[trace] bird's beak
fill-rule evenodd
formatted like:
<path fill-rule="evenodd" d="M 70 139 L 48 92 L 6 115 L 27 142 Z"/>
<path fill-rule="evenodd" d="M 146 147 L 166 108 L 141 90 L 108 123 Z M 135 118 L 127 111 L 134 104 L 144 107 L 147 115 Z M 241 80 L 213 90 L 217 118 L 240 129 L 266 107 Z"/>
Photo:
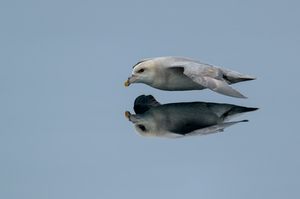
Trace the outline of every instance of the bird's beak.
<path fill-rule="evenodd" d="M 133 75 L 127 79 L 124 83 L 124 86 L 127 87 L 131 84 L 135 82 L 137 80 L 137 76 L 135 75 Z"/>

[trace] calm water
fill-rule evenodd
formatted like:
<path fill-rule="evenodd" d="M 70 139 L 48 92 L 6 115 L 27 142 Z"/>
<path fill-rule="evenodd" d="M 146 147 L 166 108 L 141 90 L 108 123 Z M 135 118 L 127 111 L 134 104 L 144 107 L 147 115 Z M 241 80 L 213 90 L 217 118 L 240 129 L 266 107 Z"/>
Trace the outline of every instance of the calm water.
<path fill-rule="evenodd" d="M 299 102 L 299 61 L 300 41 L 299 2 L 252 1 L 245 3 L 233 1 L 146 2 L 60 1 L 39 2 L 33 1 L 2 1 L 0 8 L 1 33 L 0 86 L 1 95 L 0 112 L 1 123 L 0 128 L 0 198 L 37 198 L 196 198 L 299 198 L 299 177 L 300 173 L 298 116 Z M 133 104 L 136 97 L 143 94 L 154 96 L 161 104 L 199 101 L 232 104 L 249 107 L 256 107 L 261 109 L 241 116 L 237 120 L 249 119 L 248 123 L 237 124 L 227 128 L 224 132 L 205 136 L 193 136 L 180 139 L 146 138 L 139 135 L 124 115 L 125 110 L 134 113 Z M 131 68 L 139 59 L 167 55 L 187 56 L 208 63 L 233 69 L 243 73 L 256 76 L 257 80 L 232 85 L 250 98 L 237 99 L 220 95 L 208 90 L 198 91 L 174 92 L 159 91 L 144 85 L 135 85 L 125 88 L 123 83 L 131 73 Z"/>

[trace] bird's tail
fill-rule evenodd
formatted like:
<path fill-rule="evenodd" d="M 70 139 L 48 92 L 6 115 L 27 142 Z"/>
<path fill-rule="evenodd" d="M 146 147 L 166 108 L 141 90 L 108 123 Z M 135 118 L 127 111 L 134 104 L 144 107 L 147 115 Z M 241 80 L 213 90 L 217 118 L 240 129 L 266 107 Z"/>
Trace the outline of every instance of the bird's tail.
<path fill-rule="evenodd" d="M 230 70 L 221 68 L 221 72 L 222 70 L 224 80 L 225 80 L 230 84 L 236 83 L 244 81 L 254 80 L 257 78 L 249 75 L 242 74 L 235 71 Z"/>
<path fill-rule="evenodd" d="M 234 106 L 233 107 L 224 113 L 221 117 L 226 121 L 227 121 L 244 113 L 253 111 L 258 110 L 258 108 L 250 107 Z"/>

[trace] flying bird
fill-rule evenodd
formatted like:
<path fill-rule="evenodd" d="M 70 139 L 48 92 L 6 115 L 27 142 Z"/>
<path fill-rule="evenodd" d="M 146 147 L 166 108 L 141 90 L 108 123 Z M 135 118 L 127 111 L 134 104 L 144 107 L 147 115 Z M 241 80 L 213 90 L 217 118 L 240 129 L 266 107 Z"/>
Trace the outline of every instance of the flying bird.
<path fill-rule="evenodd" d="M 233 117 L 243 113 L 257 110 L 257 108 L 251 108 L 229 104 L 224 104 L 204 102 L 196 102 L 174 103 L 160 105 L 152 95 L 144 96 L 146 95 L 142 95 L 137 97 L 134 103 L 134 110 L 136 114 L 132 114 L 128 111 L 125 112 L 125 115 L 128 120 L 133 123 L 136 130 L 141 136 L 164 137 L 172 138 L 179 137 L 183 137 L 195 135 L 203 135 L 221 132 L 227 127 L 242 122 L 246 122 L 249 120 L 229 121 Z"/>
<path fill-rule="evenodd" d="M 201 90 L 207 88 L 221 94 L 233 97 L 242 98 L 247 98 L 242 94 L 228 85 L 232 84 L 255 79 L 254 77 L 236 72 L 231 70 L 202 63 L 189 58 L 179 57 L 171 57 L 160 57 L 145 59 L 142 60 L 133 66 L 132 74 L 124 84 L 126 87 L 134 83 L 143 83 L 155 88 L 162 90 L 172 91 L 195 90 Z"/>

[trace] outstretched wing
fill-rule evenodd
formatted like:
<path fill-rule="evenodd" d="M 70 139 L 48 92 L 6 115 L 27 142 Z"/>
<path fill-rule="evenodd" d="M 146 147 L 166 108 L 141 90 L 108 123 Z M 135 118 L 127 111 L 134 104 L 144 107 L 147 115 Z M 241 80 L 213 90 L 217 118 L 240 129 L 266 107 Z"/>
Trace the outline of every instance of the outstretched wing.
<path fill-rule="evenodd" d="M 218 67 L 214 67 L 214 66 L 202 63 L 186 58 L 172 57 L 174 58 L 170 58 L 170 60 L 168 64 L 170 68 L 178 67 L 182 67 L 184 70 L 183 69 L 183 74 L 192 79 L 193 81 L 202 86 L 210 89 L 218 93 L 233 97 L 242 98 L 247 98 L 238 91 L 229 86 L 229 84 L 223 78 L 223 73 Z"/>
<path fill-rule="evenodd" d="M 233 97 L 242 98 L 247 98 L 238 91 L 234 89 L 230 86 L 228 84 L 226 81 L 219 80 L 208 76 L 199 76 L 201 75 L 196 76 L 192 74 L 189 73 L 189 69 L 185 68 L 184 74 L 185 74 L 189 77 L 195 82 L 201 85 L 210 89 L 211 90 L 221 94 Z"/>

